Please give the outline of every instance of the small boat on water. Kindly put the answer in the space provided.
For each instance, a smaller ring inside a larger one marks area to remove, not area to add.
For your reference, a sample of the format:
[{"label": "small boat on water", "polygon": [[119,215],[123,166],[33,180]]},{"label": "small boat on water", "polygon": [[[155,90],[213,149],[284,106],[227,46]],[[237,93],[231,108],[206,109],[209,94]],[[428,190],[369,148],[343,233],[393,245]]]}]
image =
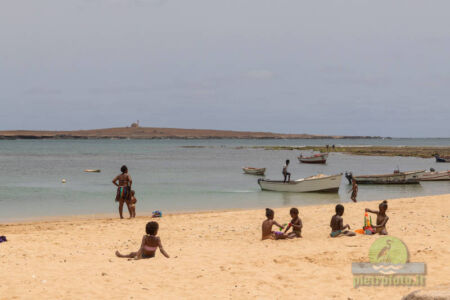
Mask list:
[{"label": "small boat on water", "polygon": [[362,175],[354,176],[356,175],[351,175],[356,181],[359,184],[416,184],[420,183],[420,179],[421,175],[426,171],[424,170],[415,171],[401,172],[397,170],[390,174],[370,175]]},{"label": "small boat on water", "polygon": [[442,157],[437,154],[435,155],[434,156],[436,160],[436,162],[450,162],[450,157],[448,156],[444,156]]},{"label": "small boat on water", "polygon": [[93,173],[99,173],[102,171],[99,169],[87,169],[85,170],[84,171],[84,172]]},{"label": "small boat on water", "polygon": [[434,169],[430,169],[432,170],[422,173],[419,178],[421,182],[422,181],[445,181],[450,180],[450,170],[438,172],[434,171]]},{"label": "small boat on water", "polygon": [[265,173],[266,168],[258,168],[248,167],[244,167],[243,170],[245,174],[258,175],[264,175]]},{"label": "small boat on water", "polygon": [[342,174],[332,175],[331,176],[322,174],[317,175],[308,177],[300,179],[294,181],[284,182],[283,181],[258,179],[258,183],[262,190],[284,192],[338,192],[340,186]]},{"label": "small boat on water", "polygon": [[315,154],[311,156],[303,156],[301,153],[300,156],[299,155],[298,160],[302,163],[310,163],[325,164],[328,157],[328,153],[321,153],[319,154]]}]

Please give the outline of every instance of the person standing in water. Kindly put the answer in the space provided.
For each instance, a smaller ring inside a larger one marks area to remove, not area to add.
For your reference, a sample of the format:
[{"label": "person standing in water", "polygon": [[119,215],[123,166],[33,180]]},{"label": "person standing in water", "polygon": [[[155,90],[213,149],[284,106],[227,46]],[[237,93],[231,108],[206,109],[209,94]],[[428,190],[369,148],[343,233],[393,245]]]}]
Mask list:
[{"label": "person standing in water", "polygon": [[123,219],[123,204],[126,203],[131,218],[132,215],[130,206],[132,181],[131,177],[128,173],[128,168],[124,164],[121,168],[122,174],[118,175],[113,179],[112,183],[117,186],[116,202],[119,202],[119,210],[120,218]]},{"label": "person standing in water", "polygon": [[288,171],[288,166],[290,162],[289,160],[286,160],[286,162],[284,166],[283,167],[282,173],[284,177],[284,181],[282,182],[286,182],[287,179],[288,183],[290,181],[290,177],[291,175]]},{"label": "person standing in water", "polygon": [[352,179],[352,190],[351,199],[353,202],[357,202],[356,198],[358,193],[358,186],[356,181],[353,177]]}]

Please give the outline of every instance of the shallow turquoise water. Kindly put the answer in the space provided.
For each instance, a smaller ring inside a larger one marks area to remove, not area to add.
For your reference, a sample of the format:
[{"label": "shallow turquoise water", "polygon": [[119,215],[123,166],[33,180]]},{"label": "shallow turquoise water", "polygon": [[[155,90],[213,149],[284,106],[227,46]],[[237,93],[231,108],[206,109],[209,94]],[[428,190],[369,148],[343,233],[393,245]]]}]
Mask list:
[{"label": "shallow turquoise water", "polygon": [[[212,209],[291,206],[345,202],[349,201],[348,187],[344,178],[339,194],[298,194],[261,192],[257,183],[257,177],[243,174],[241,168],[245,166],[267,167],[266,178],[276,179],[281,177],[281,168],[286,158],[291,160],[290,171],[294,179],[321,173],[334,174],[350,170],[355,174],[386,173],[398,167],[403,170],[429,169],[446,170],[450,164],[436,164],[433,159],[353,156],[331,153],[326,166],[299,164],[296,158],[300,151],[270,151],[259,149],[234,149],[238,146],[269,145],[322,145],[326,144],[349,145],[450,145],[450,139],[399,139],[375,140],[371,139],[349,140],[323,140],[26,140],[0,141],[0,221],[44,216],[105,213],[116,213],[117,207],[114,201],[115,189],[111,182],[112,178],[119,173],[120,166],[126,163],[133,178],[138,201],[137,212],[147,212],[157,209],[165,211],[206,210]],[[358,200],[375,200],[389,198],[450,193],[450,182],[430,182],[418,185],[398,186],[360,186]],[[101,169],[102,173],[84,173],[83,169]],[[187,145],[207,147],[203,148],[182,148]],[[60,183],[63,178],[67,180],[66,184]]]}]

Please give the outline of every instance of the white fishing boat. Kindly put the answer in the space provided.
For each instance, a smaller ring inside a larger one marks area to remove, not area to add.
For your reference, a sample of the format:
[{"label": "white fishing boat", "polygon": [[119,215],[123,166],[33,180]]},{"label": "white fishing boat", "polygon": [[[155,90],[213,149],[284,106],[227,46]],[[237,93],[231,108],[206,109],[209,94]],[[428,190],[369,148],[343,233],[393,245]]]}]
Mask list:
[{"label": "white fishing boat", "polygon": [[420,170],[418,171],[412,171],[404,172],[396,171],[390,174],[370,175],[361,175],[357,176],[353,175],[352,178],[354,178],[358,184],[415,184],[420,183],[420,177],[426,170]]},{"label": "white fishing boat", "polygon": [[248,167],[244,167],[243,170],[245,174],[258,175],[264,175],[266,169],[264,168],[258,168]]},{"label": "white fishing boat", "polygon": [[333,175],[329,176],[329,175],[320,174],[313,176],[292,181],[286,182],[274,180],[270,180],[258,179],[258,183],[262,190],[284,192],[338,192],[340,185],[341,181],[342,173],[341,174]]},{"label": "white fishing boat", "polygon": [[328,153],[322,153],[318,154],[315,154],[311,156],[304,156],[301,154],[298,158],[298,160],[302,163],[310,163],[325,164],[328,157]]},{"label": "white fishing boat", "polygon": [[421,180],[419,181],[445,181],[450,180],[450,170],[446,171],[442,171],[440,172],[432,171],[428,171],[421,174],[420,175],[419,179]]}]

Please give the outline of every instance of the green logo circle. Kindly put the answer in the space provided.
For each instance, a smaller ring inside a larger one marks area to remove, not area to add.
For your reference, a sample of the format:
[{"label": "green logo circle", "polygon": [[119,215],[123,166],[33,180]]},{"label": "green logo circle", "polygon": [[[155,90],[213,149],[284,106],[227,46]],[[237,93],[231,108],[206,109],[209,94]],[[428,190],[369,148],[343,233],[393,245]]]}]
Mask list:
[{"label": "green logo circle", "polygon": [[380,263],[399,264],[404,264],[408,262],[408,251],[406,246],[400,239],[390,236],[386,236],[378,239],[372,244],[369,250],[369,258],[371,263],[376,264]]}]

